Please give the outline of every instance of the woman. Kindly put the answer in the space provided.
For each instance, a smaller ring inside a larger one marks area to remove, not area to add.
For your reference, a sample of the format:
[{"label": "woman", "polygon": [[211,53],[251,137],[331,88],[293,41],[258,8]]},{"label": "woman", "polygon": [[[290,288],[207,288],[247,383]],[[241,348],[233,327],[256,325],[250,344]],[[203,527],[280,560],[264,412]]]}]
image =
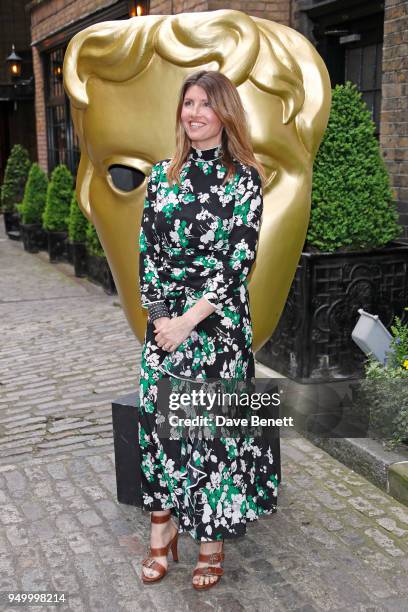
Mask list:
[{"label": "woman", "polygon": [[[163,439],[158,436],[156,423],[158,382],[163,377],[182,379],[249,379],[255,376],[247,278],[255,258],[263,206],[262,192],[263,168],[254,157],[244,111],[237,88],[220,72],[202,70],[191,75],[183,82],[176,117],[176,151],[174,157],[157,163],[149,176],[140,235],[140,285],[142,304],[149,312],[141,362],[139,440],[141,456],[143,509],[150,511],[152,526],[149,556],[143,561],[142,576],[143,582],[155,582],[167,573],[167,554],[170,547],[177,561],[177,533],[186,532],[201,543],[199,559],[193,574],[193,586],[197,589],[209,588],[218,582],[223,572],[223,540],[246,534],[246,522],[276,511],[279,468],[270,446],[252,439]],[[171,519],[178,518],[178,527]]]}]

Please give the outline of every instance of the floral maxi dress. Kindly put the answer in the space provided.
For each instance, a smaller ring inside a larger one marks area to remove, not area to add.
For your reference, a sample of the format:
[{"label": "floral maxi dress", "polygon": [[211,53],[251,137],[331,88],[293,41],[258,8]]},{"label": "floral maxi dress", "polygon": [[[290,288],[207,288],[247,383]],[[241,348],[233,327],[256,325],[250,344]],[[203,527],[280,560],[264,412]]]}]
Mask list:
[{"label": "floral maxi dress", "polygon": [[180,185],[169,185],[166,175],[171,159],[165,159],[153,166],[148,182],[141,223],[139,273],[142,306],[161,301],[165,302],[171,317],[180,316],[203,296],[217,309],[197,325],[186,340],[170,353],[155,344],[154,325],[148,321],[142,351],[140,378],[139,437],[142,498],[142,509],[149,511],[171,509],[172,515],[178,519],[179,532],[186,532],[201,542],[244,536],[247,522],[256,520],[259,516],[276,512],[280,469],[279,439],[275,445],[253,438],[161,439],[157,431],[156,413],[159,379],[169,376],[201,380],[230,378],[249,379],[255,376],[247,277],[255,260],[263,205],[261,181],[257,170],[234,159],[235,175],[222,186],[227,169],[221,165],[221,145],[203,150],[192,147],[180,174]]}]

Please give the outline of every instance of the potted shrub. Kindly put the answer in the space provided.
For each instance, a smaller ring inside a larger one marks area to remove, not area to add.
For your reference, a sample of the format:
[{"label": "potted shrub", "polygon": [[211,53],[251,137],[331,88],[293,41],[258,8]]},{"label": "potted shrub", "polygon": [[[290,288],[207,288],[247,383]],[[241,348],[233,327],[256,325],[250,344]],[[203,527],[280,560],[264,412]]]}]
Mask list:
[{"label": "potted shrub", "polygon": [[88,221],[80,209],[77,201],[75,193],[74,193],[71,200],[70,208],[70,212],[68,220],[68,244],[70,245],[72,254],[72,261],[74,265],[75,273],[76,277],[84,277],[87,273],[87,258],[86,233],[88,225]]},{"label": "potted shrub", "polygon": [[22,146],[18,144],[13,146],[6,165],[4,179],[0,194],[0,207],[4,217],[5,230],[9,238],[14,239],[20,239],[19,214],[16,204],[22,201],[24,190],[31,164],[27,150]]},{"label": "potted shrub", "polygon": [[112,275],[105,255],[96,230],[92,223],[88,222],[86,233],[87,263],[88,277],[92,280],[102,285],[106,293],[110,295],[116,294],[116,289]]},{"label": "potted shrub", "polygon": [[20,215],[20,223],[25,251],[36,253],[40,249],[47,248],[47,236],[42,227],[42,214],[45,206],[48,182],[47,176],[37,163],[33,163],[30,169],[24,192],[23,201],[16,205]]},{"label": "potted shrub", "polygon": [[362,415],[370,427],[369,432],[371,437],[387,440],[389,446],[393,447],[400,443],[408,443],[408,325],[404,325],[401,318],[396,316],[391,326],[392,338],[389,352],[384,366],[370,354],[364,366],[365,377],[353,391],[353,411]]},{"label": "potted shrub", "polygon": [[73,178],[68,168],[63,163],[55,167],[51,175],[51,179],[48,185],[46,203],[42,218],[44,228],[47,232],[48,236],[48,249],[50,262],[54,263],[64,258],[65,252],[65,247],[67,236],[67,219],[69,215],[71,201],[73,193]]},{"label": "potted shrub", "polygon": [[398,215],[390,186],[390,182],[374,131],[375,127],[370,114],[355,85],[349,82],[335,87],[333,92],[331,113],[326,131],[314,164],[311,215],[305,244],[282,316],[272,337],[256,355],[260,362],[301,383],[320,382],[359,377],[363,371],[364,356],[351,339],[351,333],[359,317],[358,307],[379,316],[388,328],[395,315],[402,310],[408,289],[407,269],[408,261],[408,245],[398,241],[402,228],[398,223]]}]

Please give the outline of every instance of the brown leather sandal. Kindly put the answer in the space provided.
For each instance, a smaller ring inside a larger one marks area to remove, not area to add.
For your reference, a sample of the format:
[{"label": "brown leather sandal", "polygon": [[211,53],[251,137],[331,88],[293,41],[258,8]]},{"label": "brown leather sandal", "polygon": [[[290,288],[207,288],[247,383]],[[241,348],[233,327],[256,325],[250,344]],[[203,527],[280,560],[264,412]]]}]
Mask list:
[{"label": "brown leather sandal", "polygon": [[[166,546],[162,547],[149,547],[148,556],[143,560],[142,565],[150,568],[159,574],[155,576],[146,576],[142,569],[142,581],[145,583],[150,583],[160,581],[167,573],[168,569],[154,559],[154,557],[167,556],[169,548],[171,548],[173,560],[178,563],[178,553],[177,549],[178,535],[178,529],[174,536]],[[156,516],[151,513],[151,523],[164,523],[170,520],[171,512],[167,515],[162,515]]]},{"label": "brown leather sandal", "polygon": [[[217,579],[207,584],[204,583],[202,584],[192,582],[193,586],[196,590],[203,590],[208,589],[216,585],[219,581],[225,570],[221,567],[215,566],[206,566],[204,567],[195,568],[193,572],[193,580],[196,575],[211,576],[217,576]],[[209,554],[204,554],[200,553],[198,561],[202,562],[206,562],[210,564],[224,561],[225,556],[223,551],[224,545],[224,541],[222,541],[222,548],[220,552],[213,553]]]}]

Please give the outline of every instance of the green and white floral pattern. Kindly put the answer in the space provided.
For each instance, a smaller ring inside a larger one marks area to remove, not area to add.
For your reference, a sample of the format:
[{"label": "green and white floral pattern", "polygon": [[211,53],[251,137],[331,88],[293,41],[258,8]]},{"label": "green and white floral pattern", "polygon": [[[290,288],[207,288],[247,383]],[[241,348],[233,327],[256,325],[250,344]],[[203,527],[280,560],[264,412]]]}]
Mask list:
[{"label": "green and white floral pattern", "polygon": [[273,444],[257,438],[192,438],[170,439],[160,438],[157,432],[158,381],[169,376],[178,379],[249,379],[255,377],[247,277],[255,260],[263,208],[261,180],[256,169],[234,160],[236,173],[223,187],[226,168],[220,164],[221,146],[206,150],[192,149],[182,170],[180,185],[169,186],[166,175],[170,160],[163,160],[154,166],[149,177],[141,224],[139,272],[142,305],[165,300],[171,317],[181,315],[203,296],[217,309],[196,326],[187,339],[173,352],[163,351],[155,342],[153,324],[148,323],[143,345],[140,378],[139,437],[143,508],[150,511],[171,508],[172,514],[179,519],[179,532],[187,531],[197,540],[208,541],[245,535],[247,522],[276,511],[280,469],[279,439]]}]

